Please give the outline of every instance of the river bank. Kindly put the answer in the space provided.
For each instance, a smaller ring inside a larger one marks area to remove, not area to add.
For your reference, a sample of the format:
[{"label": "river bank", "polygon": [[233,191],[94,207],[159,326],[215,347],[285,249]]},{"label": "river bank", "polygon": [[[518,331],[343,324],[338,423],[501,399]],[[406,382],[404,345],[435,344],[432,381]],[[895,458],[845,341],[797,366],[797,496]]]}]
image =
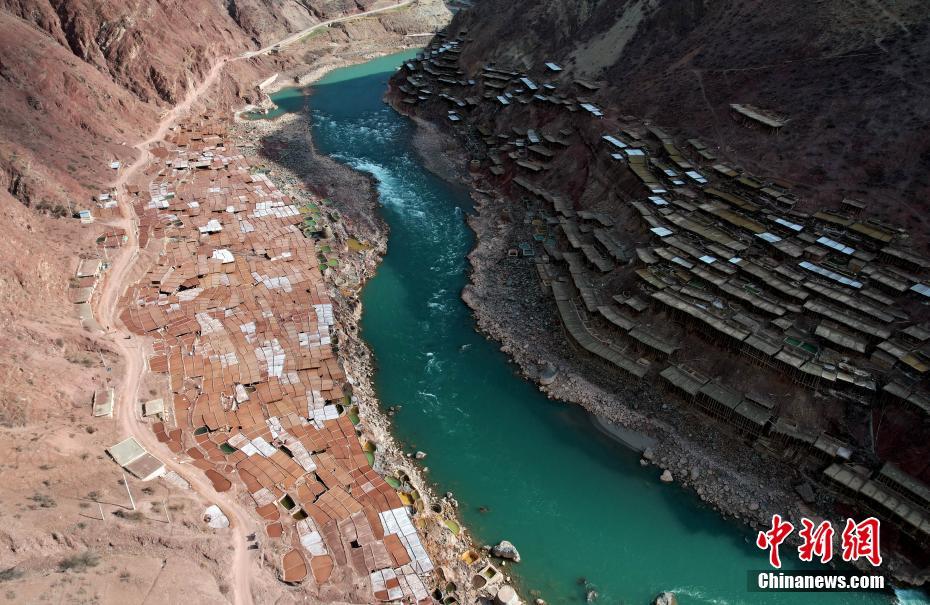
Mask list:
[{"label": "river bank", "polygon": [[366,62],[383,56],[417,47],[410,45],[390,46],[378,46],[374,48],[354,49],[343,52],[337,52],[317,58],[312,64],[298,62],[281,72],[274,74],[274,81],[261,87],[262,99],[257,103],[245,105],[234,112],[234,118],[237,122],[266,117],[277,108],[270,96],[287,89],[304,89],[323,78],[332,71]]}]

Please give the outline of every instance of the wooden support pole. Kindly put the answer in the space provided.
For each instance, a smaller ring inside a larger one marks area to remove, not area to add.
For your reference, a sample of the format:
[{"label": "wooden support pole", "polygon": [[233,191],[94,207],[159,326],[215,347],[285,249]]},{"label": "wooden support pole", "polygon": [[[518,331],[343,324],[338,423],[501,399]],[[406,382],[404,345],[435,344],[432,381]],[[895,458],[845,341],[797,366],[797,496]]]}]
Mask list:
[{"label": "wooden support pole", "polygon": [[125,473],[122,473],[123,481],[126,488],[133,511],[135,511],[136,507],[134,501]]}]

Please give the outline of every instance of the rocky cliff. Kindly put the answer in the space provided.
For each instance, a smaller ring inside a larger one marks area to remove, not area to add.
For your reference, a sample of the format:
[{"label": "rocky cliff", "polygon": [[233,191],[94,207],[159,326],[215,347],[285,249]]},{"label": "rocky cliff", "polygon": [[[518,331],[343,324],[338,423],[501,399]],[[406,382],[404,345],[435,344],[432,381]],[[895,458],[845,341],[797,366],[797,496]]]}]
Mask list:
[{"label": "rocky cliff", "polygon": [[[474,286],[466,296],[486,331],[537,364],[554,361],[561,371],[578,357],[576,352],[541,355],[565,346],[544,321],[554,318],[591,357],[586,376],[603,380],[602,361],[612,364],[631,387],[601,382],[604,392],[624,394],[597,413],[629,405],[649,410],[642,383],[682,385],[677,371],[707,386],[713,379],[734,389],[731,403],[772,397],[758,409],[771,431],[748,440],[761,451],[782,440],[784,426],[801,427],[805,444],[840,439],[831,472],[853,460],[858,478],[880,472],[930,480],[926,447],[930,346],[924,290],[928,281],[926,192],[929,155],[924,89],[930,80],[920,67],[928,55],[927,8],[897,5],[902,16],[874,6],[821,2],[806,9],[751,3],[546,2],[520,7],[489,0],[459,14],[448,29],[392,78],[389,99],[399,111],[428,120],[461,143],[478,191],[501,193],[504,199],[483,204],[474,225],[480,242],[473,256]],[[899,577],[922,583],[926,557],[919,541],[907,542],[910,522],[897,512],[886,517],[902,531],[885,539],[914,564]],[[823,473],[826,496],[831,478],[819,453],[809,457],[794,450],[781,459],[803,460],[811,472],[764,483],[789,488]],[[845,300],[859,341],[855,350],[829,330],[847,316],[833,306]],[[881,289],[881,327],[856,324]],[[646,412],[674,427],[674,409],[664,403]],[[712,444],[721,467],[746,455]],[[808,366],[779,363],[800,342]],[[738,324],[736,353],[721,344],[719,334]],[[538,280],[555,300],[526,301]],[[852,377],[852,393],[833,380],[833,368]],[[893,340],[902,342],[899,357],[882,355]],[[880,281],[885,271],[904,280],[892,287]],[[702,395],[683,389],[683,401],[700,403]],[[563,397],[585,403],[572,384]],[[811,382],[794,370],[803,366],[817,375]],[[692,443],[691,433],[671,437],[675,444]],[[756,337],[773,344],[759,357]]]},{"label": "rocky cliff", "polygon": [[256,40],[266,43],[279,39],[291,32],[301,30],[321,22],[368,10],[375,4],[374,0],[229,0],[226,4],[229,14],[244,31]]}]

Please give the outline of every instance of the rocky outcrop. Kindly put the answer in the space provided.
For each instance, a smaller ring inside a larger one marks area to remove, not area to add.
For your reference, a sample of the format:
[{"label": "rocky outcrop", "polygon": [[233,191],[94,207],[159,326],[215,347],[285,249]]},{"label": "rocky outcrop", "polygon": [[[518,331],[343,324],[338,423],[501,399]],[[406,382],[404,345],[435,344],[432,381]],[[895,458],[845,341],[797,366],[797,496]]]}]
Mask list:
[{"label": "rocky outcrop", "polygon": [[677,597],[674,592],[665,591],[656,596],[653,602],[653,605],[678,605]]},{"label": "rocky outcrop", "polygon": [[496,557],[503,559],[507,559],[519,563],[521,559],[519,552],[513,544],[507,540],[503,540],[491,548],[491,554]]},{"label": "rocky outcrop", "polygon": [[[275,1],[273,6],[269,0],[226,0],[225,4],[229,15],[244,32],[255,40],[264,43],[279,39],[291,32],[301,30],[326,19],[325,15],[334,13],[318,0],[293,0]],[[353,2],[350,6],[355,7]]]},{"label": "rocky outcrop", "polygon": [[0,187],[4,188],[12,197],[18,200],[26,206],[30,206],[32,201],[27,180],[23,176],[23,167],[17,164],[15,160],[2,167],[3,169],[0,173]]},{"label": "rocky outcrop", "polygon": [[[225,0],[228,13],[245,34],[264,46],[293,32],[302,30],[321,22],[378,8],[373,0],[349,0],[337,2],[330,0]],[[389,13],[389,19],[375,18],[334,26],[333,31],[343,32],[351,40],[366,40],[366,33],[382,35],[388,30],[417,33],[433,31],[437,24],[448,22],[451,17],[443,2],[417,2],[415,10]]]}]

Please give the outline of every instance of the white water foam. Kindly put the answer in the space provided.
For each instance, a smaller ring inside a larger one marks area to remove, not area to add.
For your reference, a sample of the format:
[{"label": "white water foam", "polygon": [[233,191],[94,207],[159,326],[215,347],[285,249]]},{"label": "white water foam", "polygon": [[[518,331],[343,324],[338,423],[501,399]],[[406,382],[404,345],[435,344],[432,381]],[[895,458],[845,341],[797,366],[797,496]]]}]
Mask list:
[{"label": "white water foam", "polygon": [[367,160],[336,154],[332,154],[334,158],[347,164],[354,169],[371,175],[376,180],[380,200],[382,204],[404,212],[404,214],[412,218],[421,219],[426,217],[426,213],[417,208],[418,200],[411,196],[405,195],[406,191],[402,181],[389,169],[379,164]]},{"label": "white water foam", "polygon": [[442,369],[442,363],[439,359],[435,354],[431,352],[427,352],[426,355],[427,358],[425,366],[425,373],[430,374],[441,373]]},{"label": "white water foam", "polygon": [[689,586],[691,587],[679,587],[668,590],[680,597],[683,596],[688,597],[687,602],[705,603],[709,605],[750,605],[749,602],[739,600],[734,601],[712,596],[707,594],[699,587]]},{"label": "white water foam", "polygon": [[896,601],[895,602],[900,605],[928,605],[930,601],[927,594],[921,590],[911,589],[895,588],[894,591]]}]

